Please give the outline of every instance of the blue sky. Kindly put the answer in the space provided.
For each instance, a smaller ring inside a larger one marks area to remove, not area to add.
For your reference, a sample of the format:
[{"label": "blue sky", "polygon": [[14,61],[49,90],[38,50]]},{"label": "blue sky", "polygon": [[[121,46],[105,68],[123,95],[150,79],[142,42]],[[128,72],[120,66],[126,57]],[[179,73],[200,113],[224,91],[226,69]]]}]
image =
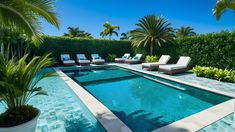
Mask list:
[{"label": "blue sky", "polygon": [[45,22],[42,23],[43,29],[43,33],[48,35],[59,36],[66,32],[68,26],[78,27],[82,30],[89,32],[96,38],[100,38],[99,34],[103,27],[102,28],[103,23],[107,21],[114,25],[119,25],[120,27],[119,33],[126,32],[136,27],[135,25],[141,17],[149,14],[153,14],[165,17],[174,28],[178,28],[181,26],[190,26],[194,28],[197,33],[201,33],[218,32],[222,30],[233,30],[235,27],[235,14],[231,11],[227,11],[223,14],[222,18],[218,21],[212,16],[212,9],[217,0],[57,0],[56,5],[58,15],[60,23],[60,30],[57,29]]}]

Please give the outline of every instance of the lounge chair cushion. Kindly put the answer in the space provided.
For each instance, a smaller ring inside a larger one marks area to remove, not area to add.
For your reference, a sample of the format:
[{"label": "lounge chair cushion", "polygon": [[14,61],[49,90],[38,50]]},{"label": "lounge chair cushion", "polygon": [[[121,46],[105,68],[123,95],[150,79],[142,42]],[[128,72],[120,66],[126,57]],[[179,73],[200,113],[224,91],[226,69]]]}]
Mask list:
[{"label": "lounge chair cushion", "polygon": [[62,57],[63,61],[69,61],[71,59],[67,57],[63,57],[63,59]]},{"label": "lounge chair cushion", "polygon": [[65,64],[72,64],[76,62],[73,60],[67,60],[62,62]]},{"label": "lounge chair cushion", "polygon": [[115,58],[115,61],[127,60],[125,58]]},{"label": "lounge chair cushion", "polygon": [[105,60],[103,59],[94,59],[96,60],[92,60],[92,62],[105,62]]},{"label": "lounge chair cushion", "polygon": [[187,66],[183,65],[176,64],[172,64],[170,65],[161,65],[160,64],[159,69],[167,70],[172,71],[170,70],[175,70],[185,68],[187,68]]},{"label": "lounge chair cushion", "polygon": [[135,54],[137,55],[133,57],[132,60],[139,61],[141,59],[142,55],[143,54]]},{"label": "lounge chair cushion", "polygon": [[123,59],[127,59],[131,56],[130,55],[129,53],[125,53],[124,56],[122,56]]},{"label": "lounge chair cushion", "polygon": [[162,55],[159,60],[158,62],[161,63],[165,64],[169,61],[170,57],[169,55]]},{"label": "lounge chair cushion", "polygon": [[152,62],[154,63],[142,63],[142,66],[147,67],[160,66],[158,65],[164,64],[166,63],[156,62]]},{"label": "lounge chair cushion", "polygon": [[177,63],[178,65],[182,65],[187,66],[189,63],[191,59],[190,57],[182,56],[181,56],[178,61]]},{"label": "lounge chair cushion", "polygon": [[66,61],[70,60],[70,55],[68,54],[61,54],[61,59],[62,61]]},{"label": "lounge chair cushion", "polygon": [[89,63],[91,61],[89,60],[80,60],[77,62],[82,63]]}]

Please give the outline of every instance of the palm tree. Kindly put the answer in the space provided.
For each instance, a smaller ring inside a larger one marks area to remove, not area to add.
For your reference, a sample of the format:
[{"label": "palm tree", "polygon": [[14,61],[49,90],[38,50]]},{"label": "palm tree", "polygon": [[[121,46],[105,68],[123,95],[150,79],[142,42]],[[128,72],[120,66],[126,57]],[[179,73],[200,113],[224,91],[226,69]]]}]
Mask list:
[{"label": "palm tree", "polygon": [[213,15],[217,18],[215,19],[220,19],[222,13],[227,9],[229,9],[233,11],[234,13],[235,11],[235,0],[217,0],[216,6],[215,4],[213,11]]},{"label": "palm tree", "polygon": [[150,52],[152,56],[153,54],[153,48],[156,44],[160,46],[162,45],[160,44],[170,41],[172,41],[174,37],[174,34],[173,29],[167,21],[162,17],[158,17],[154,15],[148,15],[146,16],[145,16],[141,19],[138,21],[140,22],[135,25],[139,27],[130,32],[130,39],[133,45],[138,47],[138,46],[142,45],[145,46],[149,45],[150,47]]},{"label": "palm tree", "polygon": [[177,37],[181,37],[190,36],[196,35],[197,34],[193,31],[194,29],[188,26],[186,27],[183,26],[181,27],[178,29],[177,28],[176,35]]},{"label": "palm tree", "polygon": [[41,32],[40,31],[40,20],[38,19],[42,18],[44,19],[51,24],[59,28],[59,24],[57,19],[56,14],[54,11],[54,0],[1,0],[0,3],[0,17],[1,15],[0,24],[0,29],[4,27],[8,27],[10,29],[15,31],[19,31],[21,33],[25,34],[29,37],[32,38],[33,42],[38,43],[39,43],[43,40],[40,37]]},{"label": "palm tree", "polygon": [[[36,109],[32,107],[27,105],[28,101],[33,97],[39,95],[46,95],[46,91],[43,91],[42,87],[36,85],[39,81],[47,77],[53,76],[55,74],[49,73],[43,73],[40,75],[35,76],[41,68],[45,66],[49,66],[53,64],[52,58],[48,58],[50,54],[47,54],[41,57],[37,56],[32,59],[27,64],[26,60],[28,55],[26,55],[19,60],[13,58],[9,60],[0,55],[0,77],[1,75],[0,82],[0,99],[5,106],[6,106],[7,110],[5,113],[0,115],[1,116],[1,120],[0,122],[1,126],[7,124],[8,126],[11,121],[12,125],[17,125],[25,122],[22,121],[25,121],[32,120],[28,118],[34,118],[35,116],[33,112]],[[31,111],[29,115],[26,115],[20,111],[24,109],[27,114],[26,110],[27,111]]]},{"label": "palm tree", "polygon": [[119,31],[120,27],[115,25],[112,25],[108,22],[106,22],[103,24],[104,28],[100,34],[101,37],[108,36],[109,36],[110,41],[111,39],[111,37],[114,33],[117,37],[118,35],[118,33],[114,30],[118,29]]},{"label": "palm tree", "polygon": [[121,36],[123,36],[119,39],[124,40],[128,39],[128,33],[122,33]]},{"label": "palm tree", "polygon": [[79,27],[68,27],[67,30],[68,28],[68,33],[64,33],[64,36],[71,37],[71,38],[78,37],[89,38],[93,38],[90,33],[80,30]]}]

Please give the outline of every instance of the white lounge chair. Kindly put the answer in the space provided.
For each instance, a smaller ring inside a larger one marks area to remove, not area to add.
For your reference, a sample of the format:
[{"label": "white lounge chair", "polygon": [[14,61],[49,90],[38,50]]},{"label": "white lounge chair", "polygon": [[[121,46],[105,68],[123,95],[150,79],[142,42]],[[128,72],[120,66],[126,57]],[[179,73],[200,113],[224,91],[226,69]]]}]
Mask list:
[{"label": "white lounge chair", "polygon": [[171,75],[173,74],[180,73],[184,72],[188,70],[188,64],[190,63],[191,59],[190,57],[182,56],[181,56],[176,64],[162,65],[159,66],[159,71],[162,72],[163,72],[167,74],[171,74]]},{"label": "white lounge chair", "polygon": [[84,54],[78,54],[76,56],[77,58],[77,62],[82,66],[86,66],[90,65],[91,61],[90,63],[90,59],[89,61]]},{"label": "white lounge chair", "polygon": [[64,66],[71,66],[75,65],[75,61],[70,59],[70,55],[68,54],[61,54],[61,60]]},{"label": "white lounge chair", "polygon": [[159,65],[163,65],[167,64],[167,63],[170,59],[171,57],[168,55],[162,55],[159,60],[158,62],[146,63],[142,63],[142,69],[144,69],[144,68],[151,71],[152,70],[158,70]]},{"label": "white lounge chair", "polygon": [[118,63],[124,63],[126,59],[128,59],[130,57],[130,53],[126,53],[121,57],[123,58],[115,58],[115,62]]},{"label": "white lounge chair", "polygon": [[98,54],[91,54],[92,60],[92,64],[101,65],[103,65],[105,62],[105,60],[101,58]]},{"label": "white lounge chair", "polygon": [[141,63],[142,54],[137,54],[131,59],[129,59],[125,60],[125,63],[130,64],[137,64]]}]

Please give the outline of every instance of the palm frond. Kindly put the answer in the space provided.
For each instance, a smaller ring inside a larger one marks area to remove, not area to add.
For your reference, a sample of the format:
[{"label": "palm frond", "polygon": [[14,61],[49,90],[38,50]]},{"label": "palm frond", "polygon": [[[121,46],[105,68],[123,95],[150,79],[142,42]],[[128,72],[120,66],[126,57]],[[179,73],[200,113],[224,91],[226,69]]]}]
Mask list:
[{"label": "palm frond", "polygon": [[[145,16],[137,22],[140,22],[136,24],[137,28],[134,30],[130,31],[129,36],[130,34],[130,39],[132,43],[132,45],[139,47],[141,45],[145,46],[150,45],[150,46],[152,50],[153,45],[157,44],[158,45],[160,46],[162,42],[167,42],[173,40],[174,36],[173,29],[168,22],[164,18],[155,16],[156,15],[149,15]],[[152,51],[150,51],[151,53],[152,55]]]}]

